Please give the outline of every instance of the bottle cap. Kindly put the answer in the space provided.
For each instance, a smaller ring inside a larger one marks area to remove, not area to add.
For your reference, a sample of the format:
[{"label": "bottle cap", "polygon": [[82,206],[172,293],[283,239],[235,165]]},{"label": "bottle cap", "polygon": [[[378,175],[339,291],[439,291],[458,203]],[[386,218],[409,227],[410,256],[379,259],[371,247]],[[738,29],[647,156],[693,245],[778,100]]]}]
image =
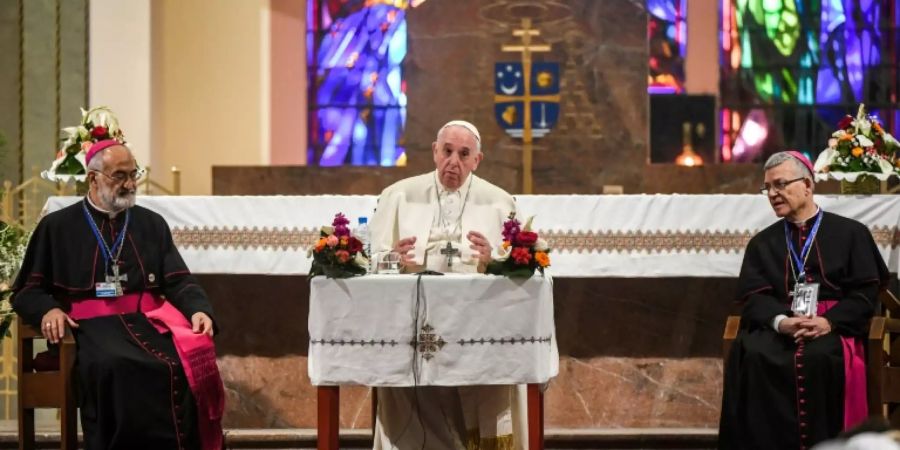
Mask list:
[{"label": "bottle cap", "polygon": [[360,225],[365,224],[367,224],[368,220],[367,217],[359,217],[358,222]]}]

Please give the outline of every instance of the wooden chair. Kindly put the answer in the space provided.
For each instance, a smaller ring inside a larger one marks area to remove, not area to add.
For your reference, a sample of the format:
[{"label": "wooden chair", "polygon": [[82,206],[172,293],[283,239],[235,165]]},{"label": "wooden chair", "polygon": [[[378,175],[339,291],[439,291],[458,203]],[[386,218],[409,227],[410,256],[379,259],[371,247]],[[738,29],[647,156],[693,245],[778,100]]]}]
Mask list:
[{"label": "wooden chair", "polygon": [[867,379],[868,399],[870,414],[881,413],[886,417],[894,428],[900,427],[900,301],[891,291],[885,291],[880,298],[884,315],[873,318],[870,328],[867,345]]},{"label": "wooden chair", "polygon": [[59,370],[35,372],[33,352],[33,340],[43,339],[41,331],[24,323],[19,317],[17,321],[18,333],[18,354],[19,362],[17,370],[18,382],[18,418],[19,450],[31,450],[35,448],[35,408],[60,408],[61,433],[60,438],[60,448],[64,450],[76,450],[78,445],[77,424],[77,409],[74,388],[73,370],[76,353],[75,341],[70,329],[66,326],[66,333],[59,345]]},{"label": "wooden chair", "polygon": [[[884,290],[880,296],[883,314],[872,319],[866,344],[867,400],[870,415],[882,415],[888,419],[894,428],[900,427],[900,301],[890,290]],[[740,328],[740,316],[729,316],[726,321],[723,339],[723,355],[726,360]]]}]

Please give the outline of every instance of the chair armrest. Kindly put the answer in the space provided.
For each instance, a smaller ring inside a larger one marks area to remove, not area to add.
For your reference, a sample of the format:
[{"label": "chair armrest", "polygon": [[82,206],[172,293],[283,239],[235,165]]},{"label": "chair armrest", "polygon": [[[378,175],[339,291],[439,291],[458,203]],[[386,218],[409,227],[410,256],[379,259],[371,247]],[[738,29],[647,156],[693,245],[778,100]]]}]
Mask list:
[{"label": "chair armrest", "polygon": [[735,339],[736,339],[740,326],[741,316],[728,316],[723,335],[723,357],[727,359]]},{"label": "chair armrest", "polygon": [[737,336],[740,327],[741,317],[739,316],[728,316],[726,323],[724,332],[723,337],[724,340],[734,340]]},{"label": "chair armrest", "polygon": [[[40,329],[24,322],[20,317],[17,317],[18,331],[18,335],[20,339],[44,339]],[[67,323],[65,326],[65,333],[60,344],[63,345],[75,345],[74,337],[71,329]]]}]

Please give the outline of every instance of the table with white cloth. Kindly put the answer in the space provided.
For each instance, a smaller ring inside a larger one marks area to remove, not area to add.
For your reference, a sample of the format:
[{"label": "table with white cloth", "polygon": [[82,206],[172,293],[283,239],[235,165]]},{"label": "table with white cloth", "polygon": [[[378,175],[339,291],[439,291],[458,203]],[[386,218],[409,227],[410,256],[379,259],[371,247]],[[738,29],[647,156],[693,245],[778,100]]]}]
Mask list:
[{"label": "table with white cloth", "polygon": [[539,274],[526,280],[487,275],[446,274],[439,275],[371,275],[347,279],[314,278],[311,283],[308,325],[310,337],[308,368],[311,383],[318,387],[319,449],[336,449],[338,442],[338,387],[342,385],[361,385],[377,387],[459,386],[503,384],[528,384],[529,449],[541,449],[543,442],[543,408],[540,387],[558,374],[559,362],[554,326],[552,280]]}]

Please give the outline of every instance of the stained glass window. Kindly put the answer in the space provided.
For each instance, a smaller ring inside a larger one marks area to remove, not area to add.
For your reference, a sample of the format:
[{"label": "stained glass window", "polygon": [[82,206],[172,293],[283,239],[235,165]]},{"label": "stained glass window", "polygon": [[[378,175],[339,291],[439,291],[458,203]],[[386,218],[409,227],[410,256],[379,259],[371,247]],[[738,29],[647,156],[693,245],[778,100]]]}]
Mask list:
[{"label": "stained glass window", "polygon": [[309,120],[308,162],[312,165],[330,166],[347,165],[371,165],[392,166],[405,164],[403,137],[406,120],[406,88],[402,67],[407,51],[406,13],[410,2],[406,0],[308,0],[307,5],[307,45]]},{"label": "stained glass window", "polygon": [[898,118],[896,104],[899,36],[897,26],[900,16],[895,0],[721,0],[721,155],[721,160],[739,162],[762,161],[773,152],[790,148],[798,149],[813,158],[823,149],[838,120],[846,114],[855,114],[859,103],[865,103],[869,111],[879,116],[886,128],[896,135]]},{"label": "stained glass window", "polygon": [[648,18],[649,67],[648,84],[648,93],[653,94],[671,94],[684,92],[685,71],[684,64],[687,40],[686,15],[686,6],[687,0],[647,0]]}]

